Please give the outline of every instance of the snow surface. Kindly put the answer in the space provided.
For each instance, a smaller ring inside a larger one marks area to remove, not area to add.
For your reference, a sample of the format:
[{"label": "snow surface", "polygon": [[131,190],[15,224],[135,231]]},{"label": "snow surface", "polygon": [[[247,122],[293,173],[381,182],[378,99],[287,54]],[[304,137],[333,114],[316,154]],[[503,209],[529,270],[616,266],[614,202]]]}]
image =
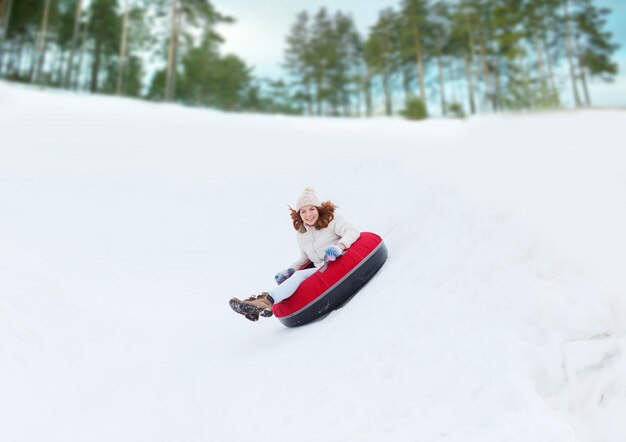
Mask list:
[{"label": "snow surface", "polygon": [[[355,120],[230,114],[122,99],[43,91],[0,82],[0,440],[9,442],[264,441],[444,441],[475,442],[626,441],[626,279],[626,151],[623,140],[626,112],[597,110],[412,123],[398,119]],[[389,260],[373,280],[343,308],[310,325],[290,330],[271,317],[253,324],[229,310],[228,298],[257,293],[273,284],[273,275],[298,256],[287,208],[309,184],[340,206],[343,214],[362,230],[380,233],[389,248]]]}]

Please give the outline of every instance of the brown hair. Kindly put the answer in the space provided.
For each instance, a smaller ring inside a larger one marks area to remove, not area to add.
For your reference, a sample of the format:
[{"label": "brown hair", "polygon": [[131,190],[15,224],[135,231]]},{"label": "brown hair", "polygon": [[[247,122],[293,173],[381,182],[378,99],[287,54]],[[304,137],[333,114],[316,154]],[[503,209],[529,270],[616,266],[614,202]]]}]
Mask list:
[{"label": "brown hair", "polygon": [[[316,229],[321,229],[326,228],[329,224],[334,218],[334,211],[338,207],[329,201],[321,203],[321,206],[316,206],[319,213],[319,217],[314,226],[312,226]],[[290,207],[289,208],[293,224],[295,230],[301,233],[307,232],[299,212]]]}]

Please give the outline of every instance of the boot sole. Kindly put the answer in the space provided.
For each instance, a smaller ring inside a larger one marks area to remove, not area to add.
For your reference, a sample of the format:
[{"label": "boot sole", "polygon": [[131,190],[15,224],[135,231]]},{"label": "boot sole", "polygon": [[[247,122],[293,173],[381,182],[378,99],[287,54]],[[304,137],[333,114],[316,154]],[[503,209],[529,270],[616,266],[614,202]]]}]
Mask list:
[{"label": "boot sole", "polygon": [[266,308],[262,308],[256,307],[252,305],[244,303],[234,298],[229,301],[230,307],[237,313],[244,315],[248,319],[252,321],[257,321],[260,316],[265,317],[269,317],[273,316],[273,310]]}]

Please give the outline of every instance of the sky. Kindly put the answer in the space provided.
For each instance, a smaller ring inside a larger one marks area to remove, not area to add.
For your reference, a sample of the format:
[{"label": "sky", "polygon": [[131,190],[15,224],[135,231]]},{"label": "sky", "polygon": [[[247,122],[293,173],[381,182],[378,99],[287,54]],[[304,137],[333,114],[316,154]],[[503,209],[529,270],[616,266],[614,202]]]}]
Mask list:
[{"label": "sky", "polygon": [[[313,13],[323,6],[332,12],[339,10],[352,15],[360,32],[366,34],[377,18],[380,11],[388,7],[397,7],[399,0],[343,0],[339,2],[332,2],[316,0],[267,0],[262,3],[262,8],[257,0],[213,0],[213,4],[219,11],[235,18],[237,23],[220,26],[220,32],[226,40],[223,51],[237,54],[253,67],[256,76],[275,78],[284,77],[284,72],[281,67],[284,58],[285,40],[291,26],[295,20],[296,14],[304,10]],[[613,11],[607,24],[607,29],[614,33],[614,39],[621,47],[615,56],[620,66],[620,75],[613,84],[605,84],[601,82],[593,82],[591,86],[591,94],[595,105],[626,106],[626,2],[622,0],[596,0],[597,6],[608,7]]]}]

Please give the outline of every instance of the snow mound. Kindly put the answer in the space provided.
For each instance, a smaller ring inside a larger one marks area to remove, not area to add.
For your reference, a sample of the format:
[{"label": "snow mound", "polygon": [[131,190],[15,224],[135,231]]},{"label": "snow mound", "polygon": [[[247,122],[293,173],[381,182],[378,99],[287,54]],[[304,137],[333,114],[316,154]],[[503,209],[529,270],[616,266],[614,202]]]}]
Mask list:
[{"label": "snow mound", "polygon": [[[418,124],[394,119],[348,120],[229,114],[113,98],[46,92],[0,82],[0,358],[0,439],[27,441],[247,440],[364,441],[623,441],[626,425],[621,418],[626,404],[626,284],[621,273],[626,251],[626,153],[619,141],[626,114],[615,110],[472,118],[466,121],[434,120]],[[382,235],[389,250],[389,260],[373,280],[344,307],[305,327],[288,330],[273,318],[251,323],[229,311],[227,299],[257,293],[273,283],[272,276],[298,255],[286,208],[306,185],[315,187],[322,199],[331,199],[355,226]]]}]

